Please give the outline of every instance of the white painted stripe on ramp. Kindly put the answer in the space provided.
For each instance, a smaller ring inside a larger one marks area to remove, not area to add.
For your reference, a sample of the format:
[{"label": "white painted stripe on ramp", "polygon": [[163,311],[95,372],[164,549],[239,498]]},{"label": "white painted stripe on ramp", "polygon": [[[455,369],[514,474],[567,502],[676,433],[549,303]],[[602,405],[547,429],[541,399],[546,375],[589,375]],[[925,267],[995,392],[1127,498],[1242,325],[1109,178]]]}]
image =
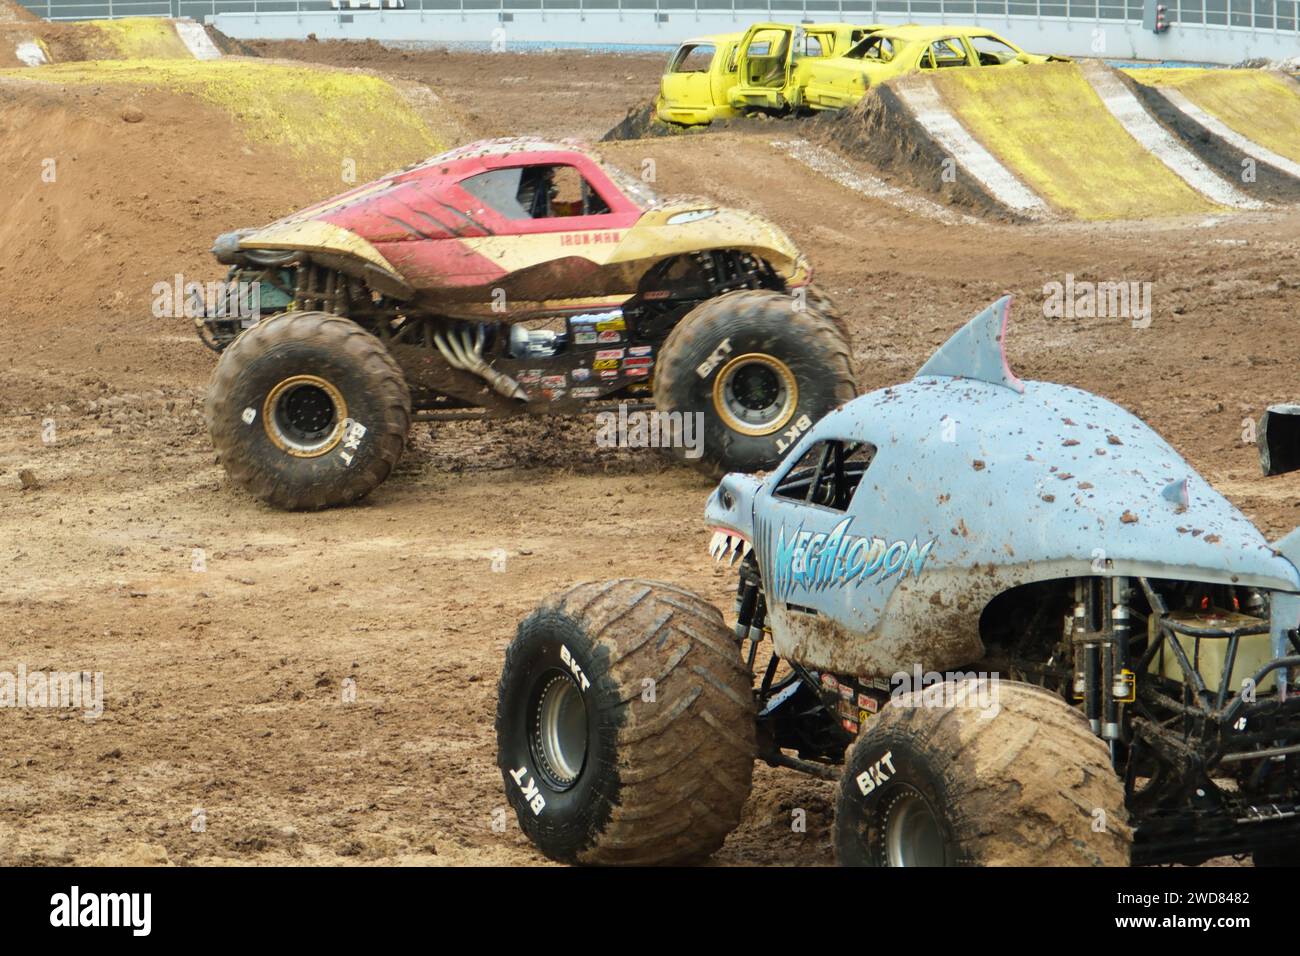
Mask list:
[{"label": "white painted stripe on ramp", "polygon": [[914,195],[864,171],[856,169],[832,151],[803,139],[773,140],[772,145],[806,166],[842,186],[863,195],[939,222],[977,224],[981,222],[976,217],[957,213],[926,198]]},{"label": "white painted stripe on ramp", "polygon": [[15,52],[16,57],[27,66],[32,67],[45,64],[47,60],[44,50],[37,42],[29,40],[18,43]]},{"label": "white painted stripe on ramp", "polygon": [[896,92],[911,110],[923,129],[999,202],[1016,211],[1035,218],[1045,217],[1051,213],[1046,203],[1020,181],[990,153],[961,125],[944,105],[934,87],[928,83],[900,87]]},{"label": "white painted stripe on ramp", "polygon": [[1190,100],[1177,88],[1155,87],[1159,92],[1177,109],[1195,122],[1249,156],[1296,178],[1300,178],[1300,164],[1272,151],[1230,128],[1220,120],[1202,109]]},{"label": "white painted stripe on ramp", "polygon": [[1220,177],[1181,143],[1148,113],[1136,96],[1113,71],[1097,62],[1083,65],[1084,75],[1105,106],[1133,138],[1193,189],[1218,204],[1241,209],[1261,209],[1266,205],[1245,195]]},{"label": "white painted stripe on ramp", "polygon": [[193,21],[185,20],[174,21],[175,30],[181,40],[197,60],[212,60],[221,58],[222,54],[212,41],[203,26]]}]

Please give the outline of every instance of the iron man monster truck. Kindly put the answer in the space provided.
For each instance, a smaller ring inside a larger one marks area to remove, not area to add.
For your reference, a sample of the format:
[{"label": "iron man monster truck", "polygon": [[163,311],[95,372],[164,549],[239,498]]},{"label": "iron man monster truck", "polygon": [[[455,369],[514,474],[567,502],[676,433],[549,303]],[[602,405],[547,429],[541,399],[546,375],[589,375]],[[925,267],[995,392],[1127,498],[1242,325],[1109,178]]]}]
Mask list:
[{"label": "iron man monster truck", "polygon": [[693,463],[710,474],[768,469],[825,413],[855,395],[846,331],[827,300],[810,282],[809,264],[782,230],[757,215],[694,199],[659,200],[639,181],[577,145],[507,138],[462,146],[261,227],[223,234],[212,251],[231,270],[218,302],[194,310],[203,341],[222,353],[206,399],[207,421],[220,458],[234,481],[278,508],[309,509],[352,503],[385,480],[402,454],[412,414],[424,419],[558,413],[623,406],[703,415],[702,455]]}]

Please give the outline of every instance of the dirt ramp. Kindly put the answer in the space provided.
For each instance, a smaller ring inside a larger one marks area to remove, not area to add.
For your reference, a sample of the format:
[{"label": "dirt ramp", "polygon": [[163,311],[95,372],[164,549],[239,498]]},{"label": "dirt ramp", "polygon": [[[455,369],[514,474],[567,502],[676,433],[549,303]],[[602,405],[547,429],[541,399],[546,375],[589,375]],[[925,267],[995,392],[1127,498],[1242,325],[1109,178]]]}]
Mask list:
[{"label": "dirt ramp", "polygon": [[[1017,219],[1136,220],[1260,208],[1300,197],[1285,173],[1272,166],[1249,183],[1241,180],[1241,149],[1216,141],[1190,118],[1174,109],[1164,96],[1097,62],[1034,65],[1002,70],[953,70],[904,78],[872,91],[857,107],[822,121],[828,137],[842,150],[955,203]],[[1187,84],[1206,102],[1227,114],[1230,107],[1252,114],[1251,101],[1279,118],[1259,123],[1260,138],[1272,146],[1250,144],[1257,156],[1300,156],[1299,98],[1285,87],[1290,81],[1254,71],[1211,71],[1257,74],[1236,82],[1250,89],[1217,91],[1214,75]]]},{"label": "dirt ramp", "polygon": [[[98,60],[136,60],[140,59],[201,60],[217,59],[225,55],[256,56],[256,51],[246,44],[226,36],[216,29],[191,20],[146,17],[72,22],[49,22],[36,18],[6,20],[0,16],[0,67],[25,66]],[[32,55],[32,46],[40,50],[39,58]]]},{"label": "dirt ramp", "polygon": [[[379,78],[352,72],[230,58],[208,62],[159,60],[74,63],[0,71],[0,189],[7,201],[0,230],[0,354],[109,373],[120,382],[174,368],[179,377],[205,378],[211,357],[198,347],[188,319],[154,315],[157,283],[219,279],[224,271],[208,253],[216,234],[273,220],[297,208],[441,151],[457,142],[433,128],[439,103]],[[76,392],[75,381],[47,384]]]},{"label": "dirt ramp", "polygon": [[0,354],[30,368],[78,369],[78,374],[8,380],[6,402],[59,401],[97,397],[95,381],[109,381],[128,389],[157,379],[161,368],[174,382],[201,382],[211,365],[184,318],[154,316],[154,286],[179,274],[202,281],[222,273],[207,251],[215,234],[241,224],[271,220],[319,194],[274,147],[245,141],[232,116],[215,107],[167,92],[104,86],[97,89],[48,87],[0,79],[0,191],[7,199],[0,229]]},{"label": "dirt ramp", "polygon": [[0,70],[0,74],[37,92],[61,86],[86,90],[107,86],[127,91],[163,91],[216,108],[235,120],[240,139],[281,149],[295,170],[341,192],[351,181],[362,182],[442,151],[463,138],[464,131],[433,91],[359,72],[238,58],[224,58],[216,61],[144,60],[103,61],[56,64],[34,70]]},{"label": "dirt ramp", "polygon": [[1135,69],[1122,71],[1125,80],[1150,111],[1204,161],[1225,178],[1240,183],[1242,189],[1267,202],[1300,202],[1300,83],[1280,72],[1256,69],[1207,70],[1203,69]]},{"label": "dirt ramp", "polygon": [[892,177],[895,181],[949,204],[988,217],[1021,220],[1026,218],[1010,209],[980,181],[970,176],[960,176],[949,153],[921,123],[913,107],[905,102],[892,84],[874,88],[853,108],[819,117],[809,125],[810,141],[828,143],[853,160],[862,160]]},{"label": "dirt ramp", "polygon": [[14,0],[0,0],[0,23],[21,22],[35,22],[41,19]]}]

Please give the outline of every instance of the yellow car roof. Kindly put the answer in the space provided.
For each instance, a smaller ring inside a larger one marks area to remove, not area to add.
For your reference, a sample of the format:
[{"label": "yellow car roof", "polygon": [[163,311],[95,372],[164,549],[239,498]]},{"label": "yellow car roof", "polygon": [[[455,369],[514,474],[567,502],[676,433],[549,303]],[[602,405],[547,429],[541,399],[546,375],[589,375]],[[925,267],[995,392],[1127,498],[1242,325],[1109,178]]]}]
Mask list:
[{"label": "yellow car roof", "polygon": [[840,22],[832,22],[830,23],[823,23],[801,24],[805,31],[814,30],[836,30],[844,28],[869,30],[878,31],[886,29],[885,25],[878,24]]},{"label": "yellow car roof", "polygon": [[718,44],[741,39],[745,34],[736,32],[730,33],[707,35],[689,38],[681,42],[678,46],[678,48],[685,45],[707,43]]},{"label": "yellow car roof", "polygon": [[923,40],[934,40],[954,36],[967,36],[990,35],[1004,39],[994,31],[974,25],[927,25],[909,24],[896,27],[887,27],[876,32],[889,37],[908,41]]}]

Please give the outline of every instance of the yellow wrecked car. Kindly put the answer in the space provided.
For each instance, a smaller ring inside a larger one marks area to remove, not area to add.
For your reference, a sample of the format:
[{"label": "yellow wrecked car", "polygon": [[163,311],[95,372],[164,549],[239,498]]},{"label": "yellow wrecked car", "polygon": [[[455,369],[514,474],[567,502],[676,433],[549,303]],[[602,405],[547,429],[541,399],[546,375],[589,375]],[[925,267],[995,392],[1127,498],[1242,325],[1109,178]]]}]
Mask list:
[{"label": "yellow wrecked car", "polygon": [[704,36],[685,40],[670,57],[656,103],[656,117],[664,122],[686,126],[707,124],[717,119],[733,117],[753,108],[779,111],[798,106],[811,63],[845,54],[878,26],[841,23],[795,25],[775,23],[759,23],[744,32]]},{"label": "yellow wrecked car", "polygon": [[756,109],[781,112],[802,106],[804,88],[816,65],[845,55],[863,40],[882,28],[879,24],[865,25],[842,23],[793,25],[774,23],[760,23],[751,26],[739,43],[736,54],[738,79],[729,92],[730,105],[739,110]]},{"label": "yellow wrecked car", "polygon": [[822,110],[844,108],[858,102],[869,87],[901,75],[924,70],[966,67],[1010,67],[1054,61],[1069,62],[1066,57],[1028,53],[992,31],[973,26],[933,26],[908,25],[879,30],[864,38],[842,55],[809,62],[801,103],[808,108]]},{"label": "yellow wrecked car", "polygon": [[662,76],[654,113],[660,121],[681,125],[706,125],[717,119],[736,115],[729,102],[729,91],[737,83],[736,48],[744,34],[739,32],[691,38],[682,43],[670,58],[666,72]]}]

